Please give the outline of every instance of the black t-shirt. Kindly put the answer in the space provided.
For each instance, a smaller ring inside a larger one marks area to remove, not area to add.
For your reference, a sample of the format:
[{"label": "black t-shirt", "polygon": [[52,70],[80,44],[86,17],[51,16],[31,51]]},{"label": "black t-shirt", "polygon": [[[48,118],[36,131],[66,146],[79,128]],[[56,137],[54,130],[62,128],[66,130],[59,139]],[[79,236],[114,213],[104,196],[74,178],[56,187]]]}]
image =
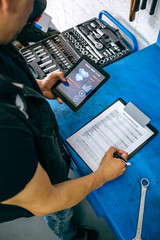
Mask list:
[{"label": "black t-shirt", "polygon": [[[12,128],[4,128],[0,127],[0,202],[8,199],[12,197],[18,193],[23,190],[26,185],[33,177],[35,173],[37,166],[38,162],[36,154],[34,147],[33,136],[24,130],[20,129],[16,129]],[[28,87],[35,88],[34,85],[36,86],[36,83],[34,83],[34,79],[30,80],[27,74],[16,62],[21,61],[23,62],[23,59],[19,58],[18,60],[13,61],[13,56],[17,57],[18,56],[16,52],[11,46],[4,47],[0,46],[0,74],[4,74],[12,78],[16,82],[21,83]],[[6,55],[5,51],[9,53]],[[11,50],[12,54],[9,54]],[[24,64],[24,70],[25,68],[25,62]]]},{"label": "black t-shirt", "polygon": [[0,202],[12,197],[24,189],[25,185],[30,181],[35,173],[37,167],[37,163],[38,163],[34,147],[33,137],[26,131],[21,129],[7,128],[0,128],[0,185]]}]

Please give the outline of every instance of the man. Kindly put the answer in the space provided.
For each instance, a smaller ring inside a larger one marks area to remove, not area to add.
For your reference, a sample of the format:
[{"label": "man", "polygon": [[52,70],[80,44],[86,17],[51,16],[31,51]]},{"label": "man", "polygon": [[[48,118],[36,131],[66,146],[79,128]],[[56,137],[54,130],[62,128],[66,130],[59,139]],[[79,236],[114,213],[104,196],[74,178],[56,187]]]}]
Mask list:
[{"label": "man", "polygon": [[23,0],[19,1],[15,0],[0,0],[0,81],[0,183],[0,222],[12,220],[20,217],[41,216],[46,216],[46,220],[48,224],[54,231],[59,239],[71,240],[72,239],[98,239],[93,236],[91,231],[79,231],[72,225],[70,221],[72,214],[70,207],[74,206],[87,196],[90,192],[101,186],[105,183],[118,177],[126,170],[125,165],[120,159],[112,157],[116,149],[123,157],[127,158],[127,153],[112,147],[108,150],[102,160],[98,170],[87,176],[78,179],[66,181],[68,172],[69,156],[64,148],[58,133],[58,127],[54,115],[45,98],[56,99],[59,103],[63,103],[61,99],[53,95],[51,89],[57,80],[66,81],[64,77],[63,73],[52,73],[45,79],[35,81],[27,66],[22,58],[9,42],[14,39],[17,33],[21,31],[27,20],[29,15],[32,11],[33,4],[33,0]]}]

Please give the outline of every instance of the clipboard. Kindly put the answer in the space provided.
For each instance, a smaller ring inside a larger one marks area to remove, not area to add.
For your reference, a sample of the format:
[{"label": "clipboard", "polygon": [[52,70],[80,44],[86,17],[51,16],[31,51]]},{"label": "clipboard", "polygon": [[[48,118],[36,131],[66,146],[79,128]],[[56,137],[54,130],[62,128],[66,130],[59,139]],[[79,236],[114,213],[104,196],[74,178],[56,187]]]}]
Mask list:
[{"label": "clipboard", "polygon": [[92,171],[97,170],[103,156],[110,146],[116,147],[128,152],[128,160],[135,154],[154,137],[160,132],[150,124],[150,120],[148,116],[147,116],[131,102],[127,103],[121,98],[119,98],[99,114],[78,130],[68,138],[67,137],[66,141],[70,146],[88,166]]}]

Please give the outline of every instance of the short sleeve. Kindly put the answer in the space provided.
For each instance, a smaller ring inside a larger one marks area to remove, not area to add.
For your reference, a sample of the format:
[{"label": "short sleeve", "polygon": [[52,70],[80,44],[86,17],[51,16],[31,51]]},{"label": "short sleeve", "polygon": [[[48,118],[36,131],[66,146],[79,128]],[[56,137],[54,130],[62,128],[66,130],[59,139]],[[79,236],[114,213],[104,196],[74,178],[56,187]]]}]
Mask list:
[{"label": "short sleeve", "polygon": [[18,193],[23,190],[26,185],[33,177],[37,168],[38,162],[35,150],[34,144],[34,140],[32,134],[22,129],[8,128],[0,128],[0,202],[8,199],[14,196]]}]

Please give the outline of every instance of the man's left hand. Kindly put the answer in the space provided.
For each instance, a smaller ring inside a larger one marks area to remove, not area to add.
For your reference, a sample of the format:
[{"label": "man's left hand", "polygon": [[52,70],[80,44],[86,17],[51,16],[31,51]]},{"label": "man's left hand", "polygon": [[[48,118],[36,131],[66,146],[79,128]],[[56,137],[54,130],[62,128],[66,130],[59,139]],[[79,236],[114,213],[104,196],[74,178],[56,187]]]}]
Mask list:
[{"label": "man's left hand", "polygon": [[42,80],[38,80],[37,78],[37,82],[44,96],[45,97],[49,99],[56,99],[60,105],[61,104],[63,103],[62,99],[58,97],[54,94],[53,95],[52,89],[53,87],[59,80],[63,82],[66,82],[66,78],[64,76],[63,72],[52,72],[52,73]]}]

